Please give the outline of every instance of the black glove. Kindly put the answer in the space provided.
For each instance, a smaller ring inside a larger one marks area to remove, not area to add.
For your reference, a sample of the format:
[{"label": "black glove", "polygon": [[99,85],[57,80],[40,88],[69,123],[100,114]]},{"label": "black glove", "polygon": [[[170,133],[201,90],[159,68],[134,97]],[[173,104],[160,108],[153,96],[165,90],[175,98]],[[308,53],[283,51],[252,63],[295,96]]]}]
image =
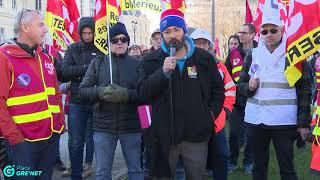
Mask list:
[{"label": "black glove", "polygon": [[108,91],[113,89],[113,87],[111,87],[110,85],[106,87],[100,87],[98,91],[98,95],[99,99],[103,101],[107,101],[104,97],[104,96],[106,93]]},{"label": "black glove", "polygon": [[110,84],[108,87],[110,86],[110,88],[106,90],[103,96],[103,98],[106,102],[107,101],[115,103],[127,103],[129,99],[128,92],[127,88],[122,87],[115,84]]}]

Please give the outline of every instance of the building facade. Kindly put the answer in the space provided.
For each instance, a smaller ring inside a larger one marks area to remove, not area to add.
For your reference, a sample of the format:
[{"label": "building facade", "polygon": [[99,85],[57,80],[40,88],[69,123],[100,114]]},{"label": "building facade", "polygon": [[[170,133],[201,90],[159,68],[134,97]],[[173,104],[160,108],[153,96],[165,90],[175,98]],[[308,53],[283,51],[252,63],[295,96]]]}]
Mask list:
[{"label": "building facade", "polygon": [[[226,54],[227,52],[227,41],[229,36],[234,34],[238,32],[241,25],[244,24],[245,18],[245,0],[186,0],[187,7],[185,15],[186,21],[189,27],[201,28],[205,29],[211,33],[214,41],[215,37],[219,38],[220,51]],[[257,4],[257,0],[251,0],[249,1],[252,13],[254,15],[256,10]],[[213,5],[216,8],[212,9]]]},{"label": "building facade", "polygon": [[[38,10],[44,14],[45,14],[47,0],[0,0],[0,43],[2,43],[6,40],[15,37],[13,29],[13,24],[15,20],[16,15],[18,11],[24,8],[29,9],[34,9]],[[148,20],[147,16],[140,13],[135,15],[125,15],[123,19],[127,27],[128,32],[132,40],[133,43],[136,38],[136,43],[149,45],[150,39],[150,20]],[[94,10],[95,0],[76,0],[78,7],[79,12],[81,16],[94,16]]]},{"label": "building facade", "polygon": [[123,22],[126,26],[127,30],[131,40],[130,39],[131,43],[134,43],[139,45],[143,44],[144,45],[149,46],[150,42],[150,21],[145,14],[141,14],[140,16],[128,15],[124,15],[123,18]]},{"label": "building facade", "polygon": [[1,44],[4,40],[9,39],[14,37],[13,24],[15,20],[16,15],[18,11],[24,8],[29,9],[36,9],[42,12],[46,11],[45,10],[46,0],[0,0],[0,42]]}]

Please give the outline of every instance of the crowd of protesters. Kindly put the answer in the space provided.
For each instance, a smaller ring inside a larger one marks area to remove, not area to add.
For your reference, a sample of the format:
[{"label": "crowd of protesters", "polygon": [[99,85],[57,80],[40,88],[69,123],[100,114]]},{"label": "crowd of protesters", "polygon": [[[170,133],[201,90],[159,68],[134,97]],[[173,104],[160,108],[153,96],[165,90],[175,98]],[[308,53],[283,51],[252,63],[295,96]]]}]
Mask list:
[{"label": "crowd of protesters", "polygon": [[[280,14],[263,18],[259,33],[253,24],[243,24],[236,35],[230,35],[227,43],[229,48],[226,59],[222,62],[216,57],[211,36],[207,30],[196,27],[187,29],[183,14],[180,10],[170,9],[161,13],[160,26],[153,31],[150,38],[151,47],[147,50],[145,45],[140,45],[132,42],[124,24],[119,22],[110,28],[109,33],[110,43],[109,48],[111,55],[104,55],[94,44],[95,23],[92,17],[81,17],[78,29],[81,40],[69,46],[63,57],[54,55],[43,47],[44,37],[48,30],[39,12],[31,10],[23,10],[18,13],[14,28],[17,37],[0,46],[0,124],[1,170],[10,165],[26,167],[34,171],[42,171],[41,175],[25,177],[14,175],[4,179],[51,179],[54,167],[62,171],[61,176],[69,177],[73,180],[79,180],[95,174],[97,180],[111,180],[113,163],[116,147],[119,140],[128,171],[128,180],[152,179],[156,180],[175,179],[200,180],[210,177],[215,180],[226,180],[229,174],[238,168],[239,152],[244,149],[243,169],[245,174],[251,174],[254,180],[266,180],[268,176],[269,152],[270,141],[273,141],[282,180],[298,180],[295,169],[293,148],[295,139],[299,148],[305,148],[307,140],[310,134],[311,106],[316,98],[315,73],[319,57],[315,54],[311,61],[302,62],[302,76],[291,88],[283,73],[289,63],[285,57],[285,44]],[[59,142],[60,134],[68,132],[68,147],[70,164],[64,165],[60,157]],[[142,127],[143,113],[147,113],[150,122],[148,127]],[[138,111],[139,107],[148,107],[146,112]],[[259,45],[254,39],[260,33]],[[95,156],[96,168],[91,167]]]}]

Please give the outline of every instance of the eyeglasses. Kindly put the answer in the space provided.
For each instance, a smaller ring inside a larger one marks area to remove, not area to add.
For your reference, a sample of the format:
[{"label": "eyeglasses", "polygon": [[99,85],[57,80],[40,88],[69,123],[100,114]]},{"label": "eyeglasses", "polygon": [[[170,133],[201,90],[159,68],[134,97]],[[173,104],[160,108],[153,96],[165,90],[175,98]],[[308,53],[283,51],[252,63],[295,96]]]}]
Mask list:
[{"label": "eyeglasses", "polygon": [[113,38],[110,40],[112,44],[117,44],[119,41],[120,39],[121,43],[126,43],[130,40],[126,37],[121,37],[119,38]]},{"label": "eyeglasses", "polygon": [[195,40],[194,42],[196,46],[209,46],[210,44],[211,43],[207,40]]},{"label": "eyeglasses", "polygon": [[21,21],[23,16],[25,12],[31,12],[31,10],[24,8],[23,8],[20,15],[19,19],[18,23],[19,22],[20,25],[21,23]]},{"label": "eyeglasses", "polygon": [[279,31],[276,29],[269,29],[271,30],[264,29],[266,30],[262,30],[261,33],[263,35],[267,35],[270,31],[271,34],[275,34]]},{"label": "eyeglasses", "polygon": [[152,41],[156,41],[161,40],[161,37],[152,37]]},{"label": "eyeglasses", "polygon": [[249,34],[249,32],[241,31],[239,31],[238,34]]}]

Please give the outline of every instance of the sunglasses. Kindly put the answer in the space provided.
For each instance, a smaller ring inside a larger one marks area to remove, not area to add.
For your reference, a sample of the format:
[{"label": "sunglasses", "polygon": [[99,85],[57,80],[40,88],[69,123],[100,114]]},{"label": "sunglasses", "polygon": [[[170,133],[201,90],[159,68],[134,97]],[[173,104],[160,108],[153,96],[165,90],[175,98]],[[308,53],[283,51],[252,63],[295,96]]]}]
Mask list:
[{"label": "sunglasses", "polygon": [[116,44],[120,41],[119,40],[123,43],[126,43],[130,40],[126,37],[121,37],[119,38],[113,38],[110,40],[112,44]]},{"label": "sunglasses", "polygon": [[265,30],[267,29],[261,31],[262,36],[263,35],[267,35],[270,31],[271,34],[275,34],[279,31],[276,29]]},{"label": "sunglasses", "polygon": [[31,12],[31,10],[24,8],[23,8],[20,15],[19,19],[18,23],[19,22],[20,25],[21,23],[22,18],[24,14],[24,13],[29,12]]}]

